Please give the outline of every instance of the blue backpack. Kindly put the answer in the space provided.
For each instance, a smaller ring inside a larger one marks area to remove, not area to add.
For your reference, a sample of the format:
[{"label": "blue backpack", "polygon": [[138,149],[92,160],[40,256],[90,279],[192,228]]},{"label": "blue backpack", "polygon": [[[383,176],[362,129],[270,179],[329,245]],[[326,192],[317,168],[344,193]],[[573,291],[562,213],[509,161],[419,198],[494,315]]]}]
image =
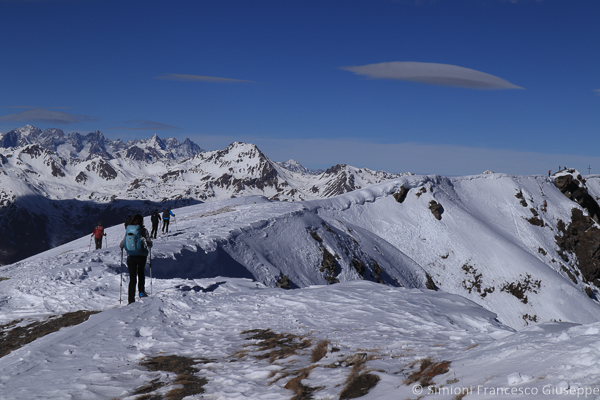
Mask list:
[{"label": "blue backpack", "polygon": [[126,232],[125,245],[124,247],[128,255],[137,256],[148,256],[148,251],[144,242],[142,234],[142,230],[141,226],[137,225],[127,225]]}]

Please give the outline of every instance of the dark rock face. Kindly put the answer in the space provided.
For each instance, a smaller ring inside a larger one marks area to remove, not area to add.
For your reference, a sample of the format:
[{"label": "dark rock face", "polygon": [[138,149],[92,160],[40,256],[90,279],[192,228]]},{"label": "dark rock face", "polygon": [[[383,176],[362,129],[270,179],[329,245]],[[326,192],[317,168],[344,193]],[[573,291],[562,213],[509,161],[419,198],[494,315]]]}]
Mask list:
[{"label": "dark rock face", "polygon": [[77,183],[84,184],[88,179],[87,175],[82,171],[76,176],[76,178],[75,179]]},{"label": "dark rock face", "polygon": [[132,146],[127,150],[126,154],[126,158],[131,159],[138,161],[142,161],[146,160],[146,155],[142,149],[136,146]]},{"label": "dark rock face", "polygon": [[574,254],[577,258],[581,273],[586,282],[593,282],[596,286],[600,286],[600,230],[591,218],[587,216],[578,208],[572,208],[572,220],[568,227],[559,223],[559,229],[561,234],[555,237],[557,244],[563,253],[568,252]]},{"label": "dark rock face", "polygon": [[397,202],[401,203],[405,200],[409,190],[403,186],[401,186],[399,191],[395,192],[393,195],[393,196]]},{"label": "dark rock face", "polygon": [[432,213],[436,219],[441,220],[441,216],[443,212],[443,207],[439,203],[434,200],[431,200],[429,204],[429,208]]},{"label": "dark rock face", "polygon": [[[587,210],[589,214],[596,222],[600,222],[600,206],[588,192],[584,185],[585,181],[579,174],[575,177],[572,175],[563,175],[555,178],[555,183],[561,192]],[[574,174],[576,170],[568,170],[566,171]]]}]

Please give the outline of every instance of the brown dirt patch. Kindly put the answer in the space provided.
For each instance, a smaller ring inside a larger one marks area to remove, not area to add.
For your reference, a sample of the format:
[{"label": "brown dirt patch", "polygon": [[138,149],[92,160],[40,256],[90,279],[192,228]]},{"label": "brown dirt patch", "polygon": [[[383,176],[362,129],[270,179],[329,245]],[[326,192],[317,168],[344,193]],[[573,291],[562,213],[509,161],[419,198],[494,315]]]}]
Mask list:
[{"label": "brown dirt patch", "polygon": [[205,393],[203,386],[208,382],[207,378],[195,376],[196,371],[195,365],[210,362],[214,360],[202,359],[195,359],[187,357],[175,355],[165,355],[151,358],[142,362],[141,365],[151,371],[167,371],[177,374],[174,380],[167,385],[174,385],[178,386],[172,389],[164,395],[158,394],[148,394],[166,385],[167,383],[155,380],[149,384],[138,389],[133,394],[145,394],[135,399],[138,400],[180,400],[188,396]]},{"label": "brown dirt patch", "polygon": [[38,339],[51,333],[55,332],[64,327],[74,326],[86,321],[93,314],[99,313],[99,311],[78,310],[78,311],[66,313],[58,316],[51,316],[41,321],[36,321],[24,326],[17,326],[24,320],[17,320],[0,326],[0,358]]}]

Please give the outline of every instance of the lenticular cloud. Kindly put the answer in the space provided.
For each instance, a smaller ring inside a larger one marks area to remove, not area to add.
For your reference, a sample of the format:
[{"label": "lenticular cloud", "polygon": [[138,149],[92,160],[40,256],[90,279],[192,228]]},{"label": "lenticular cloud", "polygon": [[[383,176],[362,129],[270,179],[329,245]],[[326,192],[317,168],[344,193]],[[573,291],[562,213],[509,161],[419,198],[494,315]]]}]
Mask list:
[{"label": "lenticular cloud", "polygon": [[475,89],[524,89],[503,79],[493,75],[471,69],[453,65],[433,63],[413,62],[388,62],[358,66],[341,67],[341,69],[353,72],[374,79],[390,79],[403,80],[438,85],[459,87]]}]

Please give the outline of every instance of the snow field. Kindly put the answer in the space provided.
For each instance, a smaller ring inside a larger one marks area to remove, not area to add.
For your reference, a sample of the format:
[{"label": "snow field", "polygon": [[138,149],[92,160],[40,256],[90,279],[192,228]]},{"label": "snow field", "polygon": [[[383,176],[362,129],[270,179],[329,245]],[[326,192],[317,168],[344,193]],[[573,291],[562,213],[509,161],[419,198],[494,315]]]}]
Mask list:
[{"label": "snow field", "polygon": [[[405,177],[327,200],[300,203],[270,202],[261,197],[230,199],[175,210],[170,235],[159,236],[152,250],[153,296],[128,306],[118,302],[121,279],[119,242],[124,234],[122,225],[108,228],[109,248],[90,251],[88,236],[9,266],[0,266],[0,298],[0,324],[84,309],[101,311],[86,322],[42,337],[0,359],[0,399],[61,398],[134,400],[134,391],[154,380],[172,381],[173,373],[147,370],[139,363],[157,355],[178,355],[198,359],[198,376],[206,377],[205,393],[191,398],[224,399],[287,399],[294,395],[285,385],[303,371],[308,372],[301,384],[317,389],[314,399],[337,399],[352,371],[351,358],[365,353],[365,370],[381,379],[364,399],[453,399],[464,389],[466,399],[557,398],[600,398],[598,378],[600,359],[598,305],[582,293],[583,283],[573,284],[550,259],[558,259],[554,241],[558,219],[568,220],[573,204],[543,177],[488,176],[449,179],[438,177]],[[285,358],[263,359],[259,339],[249,340],[247,330],[264,330],[312,341],[310,345]],[[404,383],[423,358],[450,362],[448,371],[433,378],[434,386],[426,387]],[[368,264],[373,258],[402,288],[363,280],[351,264],[354,257]],[[527,293],[527,304],[501,289],[503,283],[517,280],[527,274],[541,281],[540,288]],[[338,257],[340,283],[328,286],[319,268],[324,248]],[[310,352],[322,339],[331,342],[326,357],[313,364]],[[273,288],[279,274],[284,273],[301,289],[287,291]],[[426,206],[434,199],[444,206],[441,222],[435,219]],[[530,208],[537,209],[547,225],[534,227],[526,219],[532,216]],[[412,190],[401,205],[391,196],[402,185]],[[424,290],[426,271],[443,290]],[[480,288],[495,288],[484,296],[474,284],[469,291],[465,283],[475,283],[480,273]],[[521,318],[525,313],[537,315],[538,324]],[[125,268],[122,297],[126,299],[128,277]],[[519,191],[528,205],[520,206]]]}]

